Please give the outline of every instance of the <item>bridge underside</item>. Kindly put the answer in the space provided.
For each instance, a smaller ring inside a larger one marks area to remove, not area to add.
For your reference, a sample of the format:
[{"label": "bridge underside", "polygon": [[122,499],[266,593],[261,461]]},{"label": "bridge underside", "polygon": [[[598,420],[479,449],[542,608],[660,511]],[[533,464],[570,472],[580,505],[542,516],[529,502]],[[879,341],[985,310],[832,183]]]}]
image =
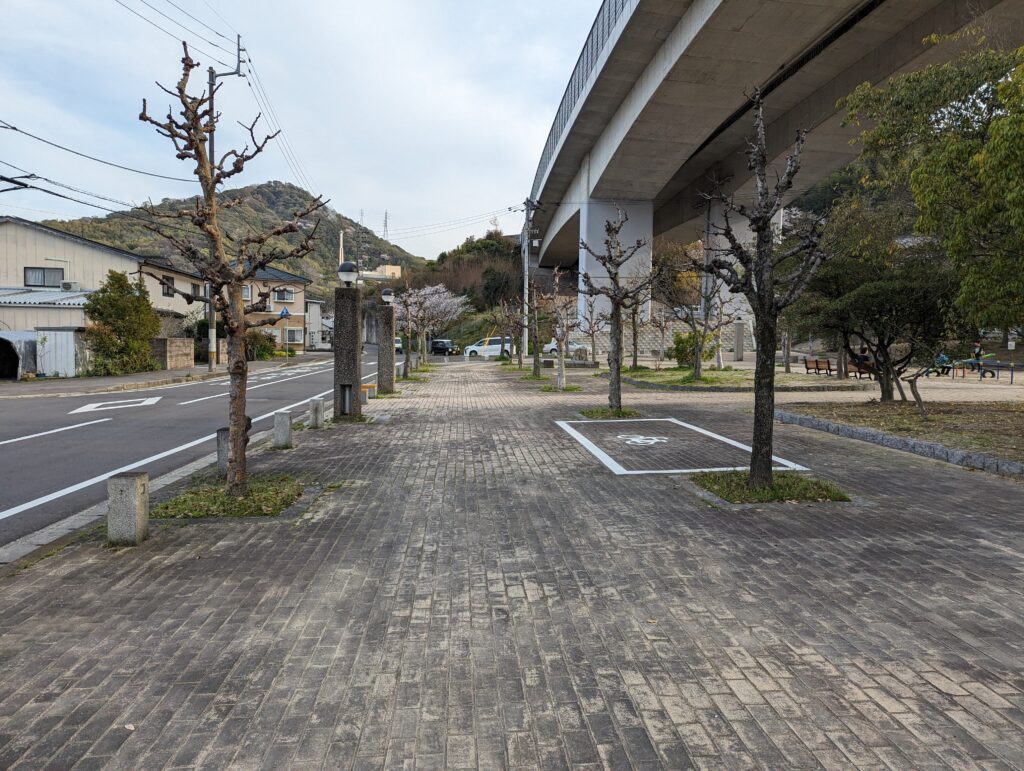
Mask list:
[{"label": "bridge underside", "polygon": [[[637,13],[674,7],[678,18],[672,26],[672,12],[658,14],[663,41],[612,111],[609,95],[601,103],[582,98],[578,117],[541,186],[542,207],[533,220],[541,241],[538,264],[543,267],[582,265],[579,241],[596,235],[586,208],[616,202],[629,206],[648,202],[654,211],[648,236],[686,242],[703,237],[704,223],[700,195],[713,179],[725,180],[727,189],[741,199],[752,194],[744,149],[753,124],[747,94],[757,84],[767,93],[768,144],[774,164],[781,167],[798,127],[810,130],[794,197],[855,157],[859,149],[850,143],[859,129],[844,127],[836,103],[862,82],[880,83],[895,74],[949,58],[956,50],[953,44],[931,47],[921,41],[932,33],[949,34],[976,23],[1003,46],[1024,43],[1024,0],[872,0],[864,4],[840,0],[801,2],[697,0],[691,4],[637,2]],[[592,89],[615,94],[639,68],[635,57],[629,61],[622,39],[614,44]]]}]

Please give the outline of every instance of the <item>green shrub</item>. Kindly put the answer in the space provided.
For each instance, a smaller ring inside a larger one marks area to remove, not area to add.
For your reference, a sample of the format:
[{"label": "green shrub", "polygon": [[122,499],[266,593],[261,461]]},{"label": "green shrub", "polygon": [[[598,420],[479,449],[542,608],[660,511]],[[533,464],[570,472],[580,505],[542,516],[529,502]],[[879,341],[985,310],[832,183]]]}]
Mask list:
[{"label": "green shrub", "polygon": [[265,332],[255,329],[249,329],[246,334],[246,355],[248,360],[270,360],[275,354],[276,343],[273,337]]},{"label": "green shrub", "polygon": [[[673,340],[673,344],[668,353],[676,361],[678,368],[685,368],[694,366],[695,356],[694,334],[690,333],[684,334],[676,332]],[[717,347],[716,343],[708,343],[702,353],[702,360],[707,361],[713,359]]]},{"label": "green shrub", "polygon": [[85,339],[92,355],[91,375],[115,375],[159,369],[151,354],[150,341],[160,333],[161,320],[150,304],[148,292],[141,276],[133,283],[126,274],[110,269],[106,280],[85,302],[84,311],[87,318],[94,323],[85,330]]}]

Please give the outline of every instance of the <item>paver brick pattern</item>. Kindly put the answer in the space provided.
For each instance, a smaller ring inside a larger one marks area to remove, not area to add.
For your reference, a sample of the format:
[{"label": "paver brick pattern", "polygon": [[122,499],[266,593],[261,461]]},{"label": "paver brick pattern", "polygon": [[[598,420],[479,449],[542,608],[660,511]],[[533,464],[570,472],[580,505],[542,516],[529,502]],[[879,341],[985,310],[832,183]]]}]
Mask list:
[{"label": "paver brick pattern", "polygon": [[[778,505],[725,511],[703,502],[672,476],[616,477],[552,422],[598,402],[605,383],[582,377],[582,394],[546,394],[491,365],[448,365],[423,384],[402,384],[403,397],[370,402],[374,422],[297,433],[295,450],[257,455],[255,470],[286,469],[324,490],[300,519],[157,526],[152,539],[139,548],[113,550],[86,540],[0,583],[0,767],[27,768],[844,768],[1024,768],[1024,520],[1021,484],[794,427],[780,427],[778,452],[838,482],[857,498],[850,504]],[[743,441],[750,417],[735,407],[693,406],[685,394],[630,392],[626,400],[651,416],[674,416]]]}]

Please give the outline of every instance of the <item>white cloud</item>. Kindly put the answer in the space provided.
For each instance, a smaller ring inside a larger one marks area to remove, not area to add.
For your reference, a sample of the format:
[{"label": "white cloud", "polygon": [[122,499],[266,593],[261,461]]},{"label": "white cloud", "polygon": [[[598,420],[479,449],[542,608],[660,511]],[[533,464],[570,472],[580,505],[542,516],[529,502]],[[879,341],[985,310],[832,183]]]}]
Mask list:
[{"label": "white cloud", "polygon": [[[486,0],[380,0],[372,4],[352,0],[281,3],[270,0],[211,0],[223,17],[241,32],[289,138],[312,180],[337,210],[355,218],[364,209],[366,224],[380,230],[387,209],[393,230],[460,218],[518,203],[526,196],[555,109],[600,2],[596,0],[509,3]],[[75,4],[51,0],[5,0],[5,22],[0,30],[0,76],[6,88],[0,118],[66,145],[158,173],[189,176],[162,139],[136,119],[144,95],[154,111],[167,102],[153,82],[171,83],[177,76],[180,51],[174,41],[111,0]],[[7,131],[0,131],[0,159],[90,190],[131,201],[187,194],[190,185],[125,174],[60,152]],[[218,137],[219,148],[242,139],[234,120],[250,120],[257,108],[244,80],[226,77],[218,103],[226,118]],[[488,227],[485,221],[445,233],[398,241],[412,252],[431,256]],[[38,194],[8,193],[0,201],[0,212],[13,204],[76,216],[93,212],[84,207]],[[294,178],[280,151],[272,151],[259,159],[239,182]],[[177,4],[230,37],[232,31],[200,0],[176,0]],[[230,44],[184,16],[165,0],[150,0],[150,4],[227,48]],[[171,31],[182,32],[138,0],[122,1]],[[502,218],[506,231],[519,228],[520,213]],[[195,44],[227,59],[228,55],[195,38]]]}]

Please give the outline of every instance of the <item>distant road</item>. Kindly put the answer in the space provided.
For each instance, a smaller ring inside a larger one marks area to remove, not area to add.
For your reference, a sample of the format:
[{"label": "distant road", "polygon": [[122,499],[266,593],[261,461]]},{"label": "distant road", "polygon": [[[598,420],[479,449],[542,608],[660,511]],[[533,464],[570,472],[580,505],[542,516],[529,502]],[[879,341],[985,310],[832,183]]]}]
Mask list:
[{"label": "distant road", "polygon": [[[6,544],[92,506],[105,498],[107,476],[127,470],[148,470],[151,479],[174,470],[214,451],[216,429],[227,424],[227,376],[198,382],[120,392],[68,397],[45,397],[22,399],[0,399],[0,545]],[[256,373],[249,377],[247,411],[254,421],[253,432],[270,429],[274,411],[290,408],[297,412],[305,410],[307,401],[318,396],[331,397],[333,359],[312,359],[308,364]],[[376,381],[376,346],[367,346],[363,364],[364,382]]]}]

